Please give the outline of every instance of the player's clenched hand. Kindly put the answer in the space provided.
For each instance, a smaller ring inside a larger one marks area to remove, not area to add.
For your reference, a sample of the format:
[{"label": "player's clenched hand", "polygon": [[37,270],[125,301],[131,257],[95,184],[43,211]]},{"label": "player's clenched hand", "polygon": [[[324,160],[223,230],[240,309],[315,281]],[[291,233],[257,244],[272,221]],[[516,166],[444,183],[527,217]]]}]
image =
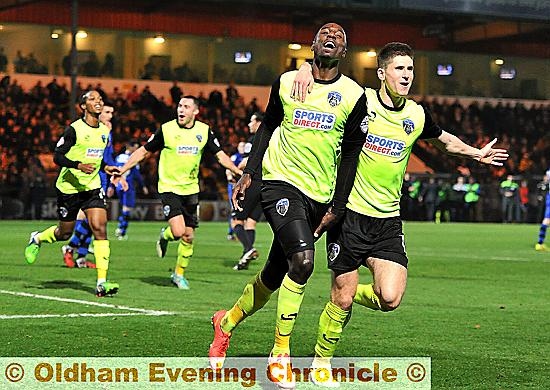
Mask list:
[{"label": "player's clenched hand", "polygon": [[89,163],[79,163],[78,165],[78,169],[84,173],[89,174],[93,173],[95,170],[95,164]]},{"label": "player's clenched hand", "polygon": [[245,193],[249,186],[251,185],[252,179],[250,174],[244,173],[235,185],[233,189],[232,199],[233,208],[239,211],[242,211],[241,203],[245,200]]},{"label": "player's clenched hand", "polygon": [[340,218],[341,217],[333,213],[331,208],[329,208],[325,215],[323,217],[319,225],[316,229],[314,233],[314,237],[316,238],[320,237],[323,233],[323,232],[327,230],[337,222]]},{"label": "player's clenched hand", "polygon": [[307,93],[311,93],[314,83],[314,78],[313,78],[311,65],[307,63],[302,64],[294,80],[292,87],[290,96],[295,100],[297,100],[303,103],[306,99]]}]

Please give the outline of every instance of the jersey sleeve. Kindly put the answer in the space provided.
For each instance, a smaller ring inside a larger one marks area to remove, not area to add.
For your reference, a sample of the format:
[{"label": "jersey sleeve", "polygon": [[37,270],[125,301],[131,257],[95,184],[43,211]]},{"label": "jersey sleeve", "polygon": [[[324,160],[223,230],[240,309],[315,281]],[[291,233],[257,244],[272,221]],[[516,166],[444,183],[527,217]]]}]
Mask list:
[{"label": "jersey sleeve", "polygon": [[162,129],[158,129],[155,133],[144,146],[145,150],[149,152],[155,152],[163,149],[165,144]]},{"label": "jersey sleeve", "polygon": [[68,153],[72,146],[76,145],[76,131],[72,126],[68,126],[62,136],[57,143],[56,147],[54,151],[54,162],[58,165],[62,167],[73,168],[78,168],[79,161],[75,161],[71,160],[66,157],[66,153]]},{"label": "jersey sleeve", "polygon": [[344,212],[354,181],[358,162],[358,158],[364,144],[368,131],[368,117],[367,102],[365,94],[362,94],[346,121],[342,143],[341,161],[338,169],[332,208],[335,214],[339,214]]},{"label": "jersey sleeve", "polygon": [[206,146],[211,153],[215,155],[216,154],[220,151],[222,151],[222,149],[219,141],[212,131],[213,130],[209,130],[208,135],[208,139],[206,145]]},{"label": "jersey sleeve", "polygon": [[260,173],[260,169],[261,163],[270,141],[272,135],[275,130],[282,122],[284,115],[283,105],[279,95],[280,87],[280,76],[272,86],[269,100],[264,118],[256,133],[244,172],[253,176]]},{"label": "jersey sleeve", "polygon": [[423,107],[425,116],[425,120],[424,127],[421,134],[419,138],[422,139],[429,139],[438,138],[442,133],[442,129],[438,125],[434,123],[432,116],[427,108]]}]

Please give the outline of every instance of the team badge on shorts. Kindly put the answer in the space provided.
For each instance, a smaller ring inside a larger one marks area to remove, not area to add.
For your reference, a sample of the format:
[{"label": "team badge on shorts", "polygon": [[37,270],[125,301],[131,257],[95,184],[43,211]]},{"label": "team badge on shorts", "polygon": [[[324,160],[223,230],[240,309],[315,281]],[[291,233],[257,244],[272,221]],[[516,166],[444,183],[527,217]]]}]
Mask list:
[{"label": "team badge on shorts", "polygon": [[327,99],[329,104],[333,107],[335,107],[340,104],[341,100],[342,100],[342,96],[339,92],[333,91],[332,91],[328,93],[328,97]]},{"label": "team badge on shorts", "polygon": [[336,259],[340,252],[340,247],[339,245],[334,243],[330,243],[328,247],[328,258],[329,262],[333,262]]},{"label": "team badge on shorts", "polygon": [[60,207],[58,213],[59,211],[59,215],[64,218],[68,215],[68,209],[64,207]]},{"label": "team badge on shorts", "polygon": [[414,122],[410,119],[405,119],[402,124],[403,126],[403,128],[406,134],[409,135],[414,131]]},{"label": "team badge on shorts", "polygon": [[170,214],[170,210],[171,210],[169,205],[165,205],[163,208],[163,213],[165,216],[166,217]]},{"label": "team badge on shorts", "polygon": [[279,215],[284,216],[285,216],[289,208],[289,200],[286,198],[281,198],[276,204],[276,210]]}]

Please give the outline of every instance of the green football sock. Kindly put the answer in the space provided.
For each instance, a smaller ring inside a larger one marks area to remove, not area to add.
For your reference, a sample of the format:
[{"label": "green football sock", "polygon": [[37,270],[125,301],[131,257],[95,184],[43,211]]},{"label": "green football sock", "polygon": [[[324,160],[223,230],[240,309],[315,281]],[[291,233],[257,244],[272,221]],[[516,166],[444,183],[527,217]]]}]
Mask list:
[{"label": "green football sock", "polygon": [[361,284],[357,285],[357,290],[353,300],[356,303],[371,309],[374,310],[382,310],[379,297],[375,293],[373,287],[373,283],[367,285]]},{"label": "green football sock", "polygon": [[338,342],[340,339],[342,331],[347,324],[351,316],[351,310],[343,310],[332,302],[328,302],[325,307],[319,319],[319,323],[317,341],[315,347],[315,353],[316,357],[329,358],[333,356]]},{"label": "green football sock", "polygon": [[109,267],[110,253],[110,245],[108,240],[94,240],[93,242],[94,254],[96,262],[96,267],[98,280],[106,280],[107,276],[107,271]]},{"label": "green football sock", "polygon": [[229,310],[221,321],[221,327],[224,332],[229,333],[243,320],[249,316],[253,315],[257,311],[263,307],[269,300],[273,292],[265,286],[261,279],[261,270],[245,287],[242,294],[233,307],[233,308]]},{"label": "green football sock", "polygon": [[168,241],[174,241],[175,239],[175,238],[171,230],[170,226],[167,226],[163,232],[163,238],[167,240]]},{"label": "green football sock", "polygon": [[180,240],[178,245],[177,256],[177,261],[175,269],[175,275],[183,276],[186,268],[189,266],[190,259],[193,254],[193,243],[189,243],[182,240]]},{"label": "green football sock", "polygon": [[275,335],[275,341],[273,351],[274,356],[281,354],[289,353],[290,347],[290,338],[304,295],[306,285],[301,285],[291,280],[287,273],[284,278],[279,291]]},{"label": "green football sock", "polygon": [[38,239],[40,243],[44,242],[47,243],[52,243],[57,241],[57,239],[55,235],[55,231],[57,228],[56,224],[46,229],[38,234]]}]

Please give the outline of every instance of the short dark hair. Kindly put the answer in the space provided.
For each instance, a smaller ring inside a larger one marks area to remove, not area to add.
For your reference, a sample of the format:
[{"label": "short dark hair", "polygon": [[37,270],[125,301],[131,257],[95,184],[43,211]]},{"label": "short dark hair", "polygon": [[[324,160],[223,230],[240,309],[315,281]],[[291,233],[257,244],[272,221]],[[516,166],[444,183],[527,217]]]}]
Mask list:
[{"label": "short dark hair", "polygon": [[91,91],[85,91],[80,97],[78,103],[79,101],[79,106],[84,105],[85,105]]},{"label": "short dark hair", "polygon": [[192,99],[194,104],[197,108],[198,110],[200,107],[200,102],[198,98],[192,95],[186,95],[181,98],[184,99],[182,98],[188,99]]},{"label": "short dark hair", "polygon": [[260,112],[261,111],[257,111],[255,112],[251,115],[252,116],[250,117],[255,116],[257,121],[262,122],[264,118],[264,113]]},{"label": "short dark hair", "polygon": [[380,51],[378,55],[378,68],[385,69],[394,57],[399,56],[408,56],[414,59],[414,52],[412,48],[408,44],[399,42],[390,42],[383,47]]}]

